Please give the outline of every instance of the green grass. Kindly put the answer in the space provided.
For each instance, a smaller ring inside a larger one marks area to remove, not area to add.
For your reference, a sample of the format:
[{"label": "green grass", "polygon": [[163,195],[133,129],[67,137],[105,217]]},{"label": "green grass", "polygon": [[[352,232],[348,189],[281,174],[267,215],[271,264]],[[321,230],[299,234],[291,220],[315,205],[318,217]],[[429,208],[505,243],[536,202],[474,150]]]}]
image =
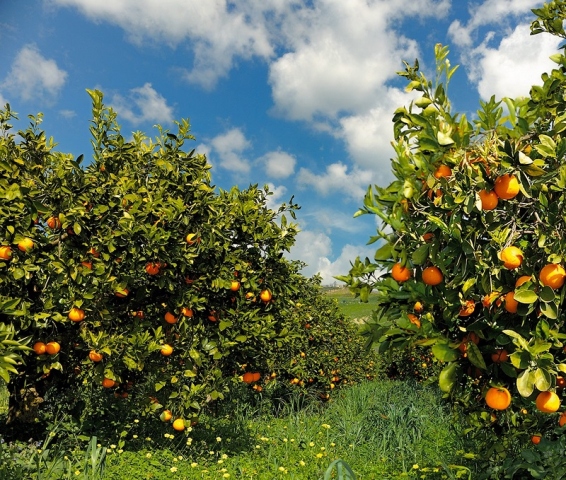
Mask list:
[{"label": "green grass", "polygon": [[354,298],[354,295],[346,288],[327,288],[325,291],[325,295],[336,300],[342,312],[351,319],[360,321],[371,316],[372,311],[376,309],[376,295],[370,294],[368,303],[361,302],[359,298]]}]

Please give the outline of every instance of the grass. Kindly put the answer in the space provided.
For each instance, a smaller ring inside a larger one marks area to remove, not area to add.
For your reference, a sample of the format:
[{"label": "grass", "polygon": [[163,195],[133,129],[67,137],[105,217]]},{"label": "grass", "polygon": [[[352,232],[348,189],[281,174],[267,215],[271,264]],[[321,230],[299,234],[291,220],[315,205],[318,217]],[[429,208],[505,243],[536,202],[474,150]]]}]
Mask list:
[{"label": "grass", "polygon": [[368,303],[361,302],[359,298],[354,298],[354,295],[350,292],[348,288],[343,287],[341,288],[325,288],[325,295],[336,300],[337,301],[341,311],[347,316],[353,320],[361,321],[371,316],[372,311],[376,309],[376,296],[370,294]]}]

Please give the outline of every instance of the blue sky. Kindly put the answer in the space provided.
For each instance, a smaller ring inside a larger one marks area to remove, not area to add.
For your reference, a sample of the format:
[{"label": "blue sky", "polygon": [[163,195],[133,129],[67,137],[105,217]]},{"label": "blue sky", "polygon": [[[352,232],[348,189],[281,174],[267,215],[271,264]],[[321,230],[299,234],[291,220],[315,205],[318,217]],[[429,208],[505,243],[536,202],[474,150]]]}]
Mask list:
[{"label": "blue sky", "polygon": [[390,168],[393,110],[411,100],[395,73],[418,56],[422,69],[430,74],[434,44],[449,44],[452,63],[462,65],[449,90],[455,109],[471,116],[482,98],[527,95],[532,84],[540,83],[540,74],[553,68],[549,59],[560,43],[547,35],[529,36],[530,10],[543,4],[539,0],[257,0],[0,0],[0,103],[9,102],[25,126],[27,114],[44,113],[44,128],[58,143],[58,150],[91,158],[89,131],[90,99],[84,90],[98,88],[105,93],[105,102],[115,108],[124,136],[139,129],[153,136],[155,123],[171,129],[175,119],[188,118],[197,139],[193,147],[209,157],[214,183],[222,188],[269,184],[274,193],[271,199],[274,206],[293,196],[302,207],[297,217],[301,230],[290,256],[308,263],[305,274],[321,273],[325,283],[333,283],[333,275],[346,274],[355,256],[371,256],[376,248],[365,244],[375,230],[375,217],[352,218],[369,184],[387,185],[391,180]]}]

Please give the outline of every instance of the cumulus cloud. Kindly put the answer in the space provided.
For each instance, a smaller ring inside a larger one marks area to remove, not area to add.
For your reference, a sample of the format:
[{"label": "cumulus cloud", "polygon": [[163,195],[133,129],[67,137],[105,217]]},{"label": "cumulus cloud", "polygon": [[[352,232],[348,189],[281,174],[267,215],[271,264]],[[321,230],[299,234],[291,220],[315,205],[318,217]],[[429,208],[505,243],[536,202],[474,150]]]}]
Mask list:
[{"label": "cumulus cloud", "polygon": [[324,196],[331,194],[338,194],[357,201],[362,199],[366,191],[369,184],[373,183],[374,174],[372,172],[355,167],[348,173],[348,166],[342,163],[335,163],[327,166],[325,173],[318,175],[305,168],[300,169],[297,176],[297,182],[299,187],[303,188],[308,187],[313,187],[320,194]]},{"label": "cumulus cloud", "polygon": [[303,274],[310,277],[318,273],[322,276],[323,284],[327,285],[335,282],[334,276],[347,274],[351,267],[351,264],[358,255],[362,259],[366,257],[372,258],[375,250],[367,245],[356,245],[348,244],[344,245],[340,253],[336,258],[332,259],[332,243],[329,237],[325,234],[320,232],[306,231],[302,231],[297,235],[295,244],[292,248],[289,257],[293,259],[300,259],[308,265],[302,270]]},{"label": "cumulus cloud", "polygon": [[73,118],[77,115],[75,111],[66,109],[62,110],[60,110],[59,113],[62,117],[69,119]]},{"label": "cumulus cloud", "polygon": [[273,178],[286,178],[293,174],[296,162],[296,158],[294,156],[279,150],[270,152],[269,152],[259,159],[260,162],[264,164],[267,175]]},{"label": "cumulus cloud", "polygon": [[48,104],[53,103],[63,87],[66,81],[68,74],[63,70],[59,68],[54,60],[43,57],[35,45],[26,45],[20,50],[15,59],[8,74],[0,86],[16,96],[26,101],[37,99]]},{"label": "cumulus cloud", "polygon": [[117,94],[112,97],[112,106],[118,113],[120,117],[125,119],[134,125],[138,125],[144,122],[153,122],[163,124],[168,124],[173,122],[173,109],[167,103],[166,99],[153,88],[151,83],[147,83],[140,87],[131,89],[126,97]]},{"label": "cumulus cloud", "polygon": [[244,157],[244,152],[252,147],[251,142],[247,140],[243,132],[238,128],[233,128],[223,133],[218,135],[211,140],[209,145],[205,147],[214,161],[218,158],[218,166],[236,173],[246,173],[250,171],[250,161]]},{"label": "cumulus cloud", "polygon": [[469,70],[470,79],[477,84],[479,93],[482,98],[487,99],[493,95],[497,98],[527,96],[532,85],[542,85],[541,74],[552,69],[555,65],[548,57],[556,52],[562,40],[549,35],[529,36],[530,29],[528,23],[517,26],[510,35],[502,39],[497,48],[490,48],[484,43],[472,51],[472,55],[475,60]]}]

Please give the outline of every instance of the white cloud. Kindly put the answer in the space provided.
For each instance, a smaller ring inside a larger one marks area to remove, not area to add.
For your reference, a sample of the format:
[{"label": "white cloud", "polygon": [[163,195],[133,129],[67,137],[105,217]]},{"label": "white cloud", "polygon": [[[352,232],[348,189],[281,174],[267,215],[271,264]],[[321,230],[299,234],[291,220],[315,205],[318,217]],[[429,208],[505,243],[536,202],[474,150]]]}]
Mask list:
[{"label": "white cloud", "polygon": [[267,183],[271,193],[273,194],[267,197],[267,207],[273,210],[277,210],[282,203],[283,203],[282,198],[287,193],[287,189],[284,185],[276,186],[271,183]]},{"label": "white cloud", "polygon": [[75,111],[71,110],[63,109],[65,110],[60,110],[59,113],[62,117],[69,119],[73,118],[77,115]]},{"label": "white cloud", "polygon": [[371,171],[364,170],[354,167],[352,171],[348,173],[348,167],[341,163],[336,163],[328,165],[324,174],[318,175],[305,168],[300,169],[297,176],[297,182],[299,187],[303,188],[309,186],[313,187],[318,193],[324,196],[331,194],[337,194],[358,201],[362,199],[365,194],[369,184],[373,183],[374,175]]},{"label": "white cloud", "polygon": [[258,160],[265,165],[267,175],[273,178],[286,178],[293,174],[296,162],[296,158],[288,153],[279,150],[275,151],[269,152]]},{"label": "white cloud", "polygon": [[2,108],[3,109],[7,102],[8,103],[9,103],[8,99],[7,99],[3,96],[1,92],[0,93],[0,108]]},{"label": "white cloud", "polygon": [[346,275],[349,271],[351,267],[351,263],[358,255],[362,259],[366,257],[372,258],[376,249],[366,245],[357,245],[345,244],[338,257],[332,260],[332,243],[329,237],[324,233],[309,231],[300,231],[296,238],[296,243],[292,248],[289,257],[295,259],[299,259],[308,264],[302,271],[303,274],[309,277],[318,273],[322,276],[323,284],[327,285],[335,282],[334,276],[339,275]]},{"label": "white cloud", "polygon": [[474,4],[470,9],[471,17],[469,22],[464,26],[459,20],[455,20],[449,27],[449,35],[452,41],[457,45],[461,47],[470,47],[473,43],[473,35],[478,28],[485,25],[497,24],[499,29],[513,17],[522,16],[526,14],[532,17],[531,10],[541,5],[541,0],[485,0],[480,6]]},{"label": "white cloud", "polygon": [[479,94],[483,99],[487,99],[494,95],[499,99],[506,96],[511,97],[527,96],[532,85],[542,85],[541,74],[549,71],[556,66],[548,57],[557,52],[561,39],[548,35],[531,36],[528,23],[517,26],[510,35],[502,39],[497,48],[488,48],[485,43],[473,50],[471,54],[473,67],[469,71],[470,80],[477,84]]},{"label": "white cloud", "polygon": [[150,83],[146,83],[142,87],[132,88],[126,98],[120,95],[114,95],[112,99],[112,106],[118,113],[120,118],[124,118],[134,125],[138,125],[144,122],[153,122],[161,124],[169,124],[173,122],[173,109],[167,103],[166,99],[155,90]]},{"label": "white cloud", "polygon": [[43,57],[35,45],[26,45],[20,51],[16,57],[7,76],[2,83],[2,87],[17,96],[26,101],[37,99],[48,104],[53,103],[55,99],[65,84],[68,75],[65,71],[59,68],[54,60]]},{"label": "white cloud", "polygon": [[248,141],[242,131],[238,128],[232,128],[226,132],[215,137],[211,141],[208,147],[210,155],[215,159],[218,158],[218,165],[223,168],[238,173],[246,173],[250,171],[250,162],[242,155],[245,151],[251,148],[251,142]]}]

